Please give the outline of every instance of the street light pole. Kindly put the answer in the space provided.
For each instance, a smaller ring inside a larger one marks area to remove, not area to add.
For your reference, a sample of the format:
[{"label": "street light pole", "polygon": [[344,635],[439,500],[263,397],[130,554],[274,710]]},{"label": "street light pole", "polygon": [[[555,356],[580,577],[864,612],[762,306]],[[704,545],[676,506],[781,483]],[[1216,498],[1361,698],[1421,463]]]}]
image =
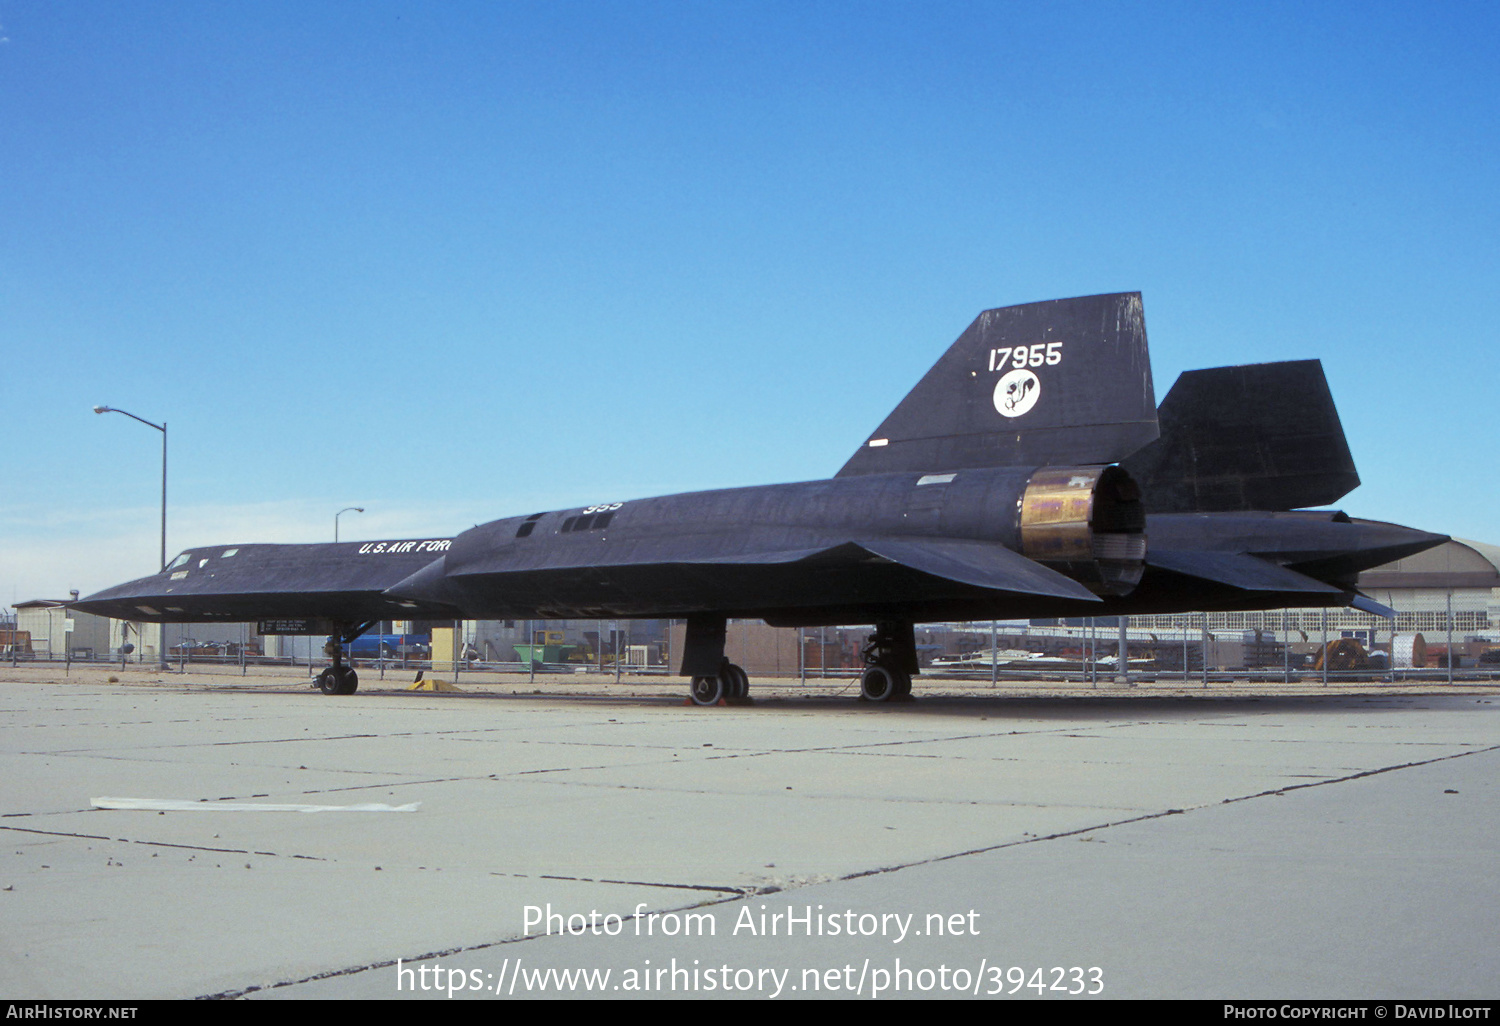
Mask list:
[{"label": "street light pole", "polygon": [[335,514],[335,535],[334,539],[337,544],[339,537],[339,523],[338,518],[345,512],[353,511],[363,513],[364,509],[360,507],[346,507]]},{"label": "street light pole", "polygon": [[[97,405],[92,410],[97,414],[112,412],[120,413],[158,430],[162,433],[162,466],[161,511],[159,566],[161,571],[165,571],[167,564],[166,530],[167,516],[167,425],[164,420],[160,425],[125,411],[104,405]],[[165,670],[169,668],[166,647],[166,636],[164,626],[158,636],[158,647],[161,667]]]},{"label": "street light pole", "polygon": [[123,410],[101,405],[93,407],[93,411],[97,414],[112,412],[120,413],[158,430],[162,433],[162,464],[160,557],[159,566],[164,570],[167,564],[166,555],[167,491],[167,422],[157,424]]}]

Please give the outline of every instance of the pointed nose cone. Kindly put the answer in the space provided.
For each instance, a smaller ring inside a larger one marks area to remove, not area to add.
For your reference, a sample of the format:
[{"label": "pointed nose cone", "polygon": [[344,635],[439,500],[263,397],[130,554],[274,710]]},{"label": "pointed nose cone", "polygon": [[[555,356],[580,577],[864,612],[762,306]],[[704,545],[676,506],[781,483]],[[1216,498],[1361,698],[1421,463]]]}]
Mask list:
[{"label": "pointed nose cone", "polygon": [[140,620],[153,621],[153,617],[160,616],[160,608],[165,597],[163,590],[163,575],[157,574],[111,587],[68,603],[69,607],[86,613],[118,619],[136,621]]}]

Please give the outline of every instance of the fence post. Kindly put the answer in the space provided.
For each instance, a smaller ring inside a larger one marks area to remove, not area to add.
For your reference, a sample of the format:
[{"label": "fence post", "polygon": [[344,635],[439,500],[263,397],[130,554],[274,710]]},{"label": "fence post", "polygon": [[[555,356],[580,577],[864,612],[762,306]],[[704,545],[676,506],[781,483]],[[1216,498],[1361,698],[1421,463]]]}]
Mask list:
[{"label": "fence post", "polygon": [[1329,657],[1328,644],[1328,611],[1326,605],[1322,609],[1321,623],[1322,631],[1322,652],[1321,656],[1322,674],[1322,686],[1326,688],[1328,684]]},{"label": "fence post", "polygon": [[1118,683],[1126,687],[1130,686],[1128,666],[1128,616],[1121,615],[1118,619]]},{"label": "fence post", "polygon": [[1447,654],[1446,659],[1448,684],[1452,684],[1454,679],[1453,626],[1452,599],[1452,590],[1451,586],[1447,589],[1446,606]]},{"label": "fence post", "polygon": [[1210,638],[1207,623],[1207,612],[1200,612],[1201,648],[1201,660],[1202,688],[1207,689],[1209,685],[1208,680],[1208,650]]},{"label": "fence post", "polygon": [[1282,608],[1281,613],[1282,641],[1284,661],[1283,672],[1283,684],[1289,684],[1289,634],[1287,624],[1287,608]]}]

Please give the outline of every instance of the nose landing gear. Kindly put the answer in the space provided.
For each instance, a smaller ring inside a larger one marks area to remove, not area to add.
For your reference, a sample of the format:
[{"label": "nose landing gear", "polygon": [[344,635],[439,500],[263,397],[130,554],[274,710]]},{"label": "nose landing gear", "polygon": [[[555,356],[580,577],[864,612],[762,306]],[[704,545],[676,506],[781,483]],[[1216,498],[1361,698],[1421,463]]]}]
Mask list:
[{"label": "nose landing gear", "polygon": [[317,683],[319,690],[326,695],[348,695],[356,692],[358,684],[357,673],[350,667],[339,665],[325,668],[318,676]]},{"label": "nose landing gear", "polygon": [[335,632],[329,636],[323,650],[332,660],[332,665],[324,669],[317,677],[317,686],[324,695],[353,695],[358,688],[358,677],[353,668],[342,664],[342,645],[350,643],[375,625],[373,621],[357,625],[335,624]]}]

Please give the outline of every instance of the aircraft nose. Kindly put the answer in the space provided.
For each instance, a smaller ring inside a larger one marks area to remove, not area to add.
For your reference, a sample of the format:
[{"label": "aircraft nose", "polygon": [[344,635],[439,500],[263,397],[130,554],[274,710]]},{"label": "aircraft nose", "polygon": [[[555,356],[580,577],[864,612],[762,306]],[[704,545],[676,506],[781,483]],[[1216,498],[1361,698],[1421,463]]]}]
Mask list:
[{"label": "aircraft nose", "polygon": [[68,603],[69,608],[90,614],[125,620],[136,620],[141,618],[143,603],[159,605],[162,597],[159,583],[156,577],[147,577],[115,586]]}]

